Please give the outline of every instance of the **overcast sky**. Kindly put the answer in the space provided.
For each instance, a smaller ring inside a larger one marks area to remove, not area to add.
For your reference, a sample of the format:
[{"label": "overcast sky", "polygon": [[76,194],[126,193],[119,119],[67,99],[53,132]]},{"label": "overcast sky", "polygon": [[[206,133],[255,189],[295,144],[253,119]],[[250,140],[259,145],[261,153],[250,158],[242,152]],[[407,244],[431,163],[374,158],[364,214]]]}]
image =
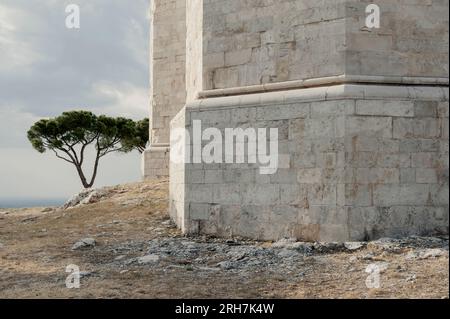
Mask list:
[{"label": "overcast sky", "polygon": [[[26,137],[27,130],[37,120],[58,115],[64,111],[78,109],[92,110],[97,114],[117,115],[140,119],[148,115],[148,16],[149,0],[0,0],[0,208],[2,198],[56,198],[67,197],[80,190],[81,185],[73,167],[49,154],[40,154],[32,149]],[[96,186],[116,184],[140,179],[140,155],[136,152],[128,155],[113,155],[105,158],[101,164]],[[78,4],[81,10],[81,29],[67,29],[65,25],[66,14],[65,9],[68,4]]]}]

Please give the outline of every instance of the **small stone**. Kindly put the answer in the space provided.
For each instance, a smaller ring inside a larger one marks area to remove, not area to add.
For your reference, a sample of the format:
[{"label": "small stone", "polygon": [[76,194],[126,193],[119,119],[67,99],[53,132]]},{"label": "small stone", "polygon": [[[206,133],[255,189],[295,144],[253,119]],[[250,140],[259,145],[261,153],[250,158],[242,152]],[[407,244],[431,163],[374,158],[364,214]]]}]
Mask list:
[{"label": "small stone", "polygon": [[159,257],[158,255],[150,254],[151,255],[142,256],[144,257],[139,257],[137,260],[138,264],[144,265],[147,264],[155,263],[159,261]]},{"label": "small stone", "polygon": [[21,220],[22,223],[33,222],[37,220],[39,218],[35,216],[32,217],[29,217]]},{"label": "small stone", "polygon": [[241,245],[240,243],[234,240],[227,240],[226,243],[228,246],[237,246]]},{"label": "small stone", "polygon": [[425,259],[442,257],[443,256],[448,255],[448,252],[442,249],[428,249],[424,251],[420,254],[419,259]]},{"label": "small stone", "polygon": [[412,251],[408,252],[408,253],[405,257],[405,259],[410,260],[416,259],[425,260],[423,259],[437,258],[448,255],[448,251],[441,249],[424,249],[426,250]]},{"label": "small stone", "polygon": [[48,207],[46,208],[44,208],[40,211],[43,213],[51,212],[55,209]]},{"label": "small stone", "polygon": [[224,262],[220,262],[216,265],[219,267],[225,270],[230,270],[236,267],[234,265],[232,262],[228,261],[222,261]]},{"label": "small stone", "polygon": [[123,255],[122,255],[115,257],[114,261],[115,260],[118,261],[122,260],[127,256]]},{"label": "small stone", "polygon": [[346,242],[345,244],[344,242],[344,247],[348,250],[353,251],[358,250],[364,247],[365,245],[365,243],[359,242]]},{"label": "small stone", "polygon": [[165,226],[172,226],[173,222],[173,221],[169,219],[170,220],[163,221],[161,224]]},{"label": "small stone", "polygon": [[298,253],[294,250],[286,249],[282,249],[278,254],[279,257],[282,258],[292,258],[296,256],[297,254]]},{"label": "small stone", "polygon": [[217,272],[215,271],[220,271],[220,268],[204,267],[199,267],[199,270],[206,271],[212,271]]},{"label": "small stone", "polygon": [[119,274],[124,274],[130,271],[128,270],[123,270],[119,272],[121,273]]},{"label": "small stone", "polygon": [[417,277],[414,273],[413,275],[408,276],[406,279],[407,282],[415,282]]},{"label": "small stone", "polygon": [[284,238],[277,241],[278,242],[273,243],[272,247],[277,248],[285,248],[287,247],[298,241],[294,238]]},{"label": "small stone", "polygon": [[376,256],[372,253],[369,253],[365,255],[361,258],[364,260],[374,260],[372,259]]},{"label": "small stone", "polygon": [[81,279],[82,278],[88,277],[92,276],[93,273],[92,272],[84,271],[79,273]]},{"label": "small stone", "polygon": [[371,273],[375,272],[382,273],[386,271],[389,267],[390,264],[386,262],[378,262],[370,264],[366,268],[366,272]]},{"label": "small stone", "polygon": [[411,251],[407,253],[405,257],[406,260],[410,260],[417,259],[419,256],[419,252],[415,251]]},{"label": "small stone", "polygon": [[77,242],[72,246],[72,250],[76,250],[86,248],[91,248],[95,246],[96,244],[96,243],[95,239],[91,238],[85,238]]},{"label": "small stone", "polygon": [[341,243],[334,242],[330,242],[328,243],[315,243],[313,247],[314,247],[314,249],[320,252],[333,252],[343,250],[341,249],[345,248],[343,244]]}]

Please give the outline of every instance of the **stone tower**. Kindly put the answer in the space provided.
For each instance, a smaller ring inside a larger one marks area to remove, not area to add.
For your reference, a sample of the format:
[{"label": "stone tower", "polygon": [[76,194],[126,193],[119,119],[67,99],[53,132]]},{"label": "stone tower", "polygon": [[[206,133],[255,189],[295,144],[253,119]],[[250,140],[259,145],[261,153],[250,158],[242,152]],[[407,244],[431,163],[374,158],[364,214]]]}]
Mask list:
[{"label": "stone tower", "polygon": [[[448,233],[449,121],[448,60],[449,2],[441,0],[415,1],[367,0],[228,0],[214,1],[192,0],[153,0],[151,73],[152,81],[151,144],[143,159],[145,177],[168,176],[170,167],[170,214],[184,232],[228,236],[236,235],[267,240],[292,237],[304,240],[341,241],[438,232]],[[278,169],[275,174],[261,175],[258,165],[247,163],[177,163],[169,160],[170,132],[178,128],[185,129],[191,136],[196,119],[205,127],[224,128],[278,128]],[[380,8],[379,27],[367,25],[368,16],[377,12]]]}]

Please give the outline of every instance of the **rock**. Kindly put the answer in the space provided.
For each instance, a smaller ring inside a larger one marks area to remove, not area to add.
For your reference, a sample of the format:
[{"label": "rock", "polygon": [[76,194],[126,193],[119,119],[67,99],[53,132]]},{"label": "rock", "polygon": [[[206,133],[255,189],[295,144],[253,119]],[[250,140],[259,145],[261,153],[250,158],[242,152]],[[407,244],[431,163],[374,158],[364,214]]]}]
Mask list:
[{"label": "rock", "polygon": [[371,249],[376,249],[393,253],[401,251],[402,249],[401,244],[400,246],[401,241],[397,239],[387,238],[381,238],[381,239],[368,243],[368,248]]},{"label": "rock", "polygon": [[448,255],[448,252],[442,249],[428,249],[424,251],[423,252],[419,258],[421,259],[436,258]]},{"label": "rock", "polygon": [[44,208],[40,211],[43,213],[51,212],[55,209],[54,208],[46,207],[48,208]]},{"label": "rock", "polygon": [[150,254],[142,257],[137,258],[137,263],[143,265],[154,263],[158,262],[159,260],[159,256],[154,254]]},{"label": "rock", "polygon": [[169,219],[170,220],[167,220],[161,223],[161,225],[162,225],[167,228],[172,229],[177,228],[177,226],[173,221]]},{"label": "rock", "polygon": [[362,242],[346,242],[345,244],[344,242],[344,247],[348,250],[353,251],[358,250],[364,247],[366,244]]},{"label": "rock", "polygon": [[106,189],[99,189],[95,190],[92,190],[85,198],[80,201],[79,205],[83,205],[92,204],[97,202],[104,197],[108,195],[110,191]]},{"label": "rock", "polygon": [[92,191],[92,189],[85,189],[83,190],[77,194],[73,195],[61,208],[63,209],[67,209],[75,207],[79,205],[83,199],[85,199]]},{"label": "rock", "polygon": [[224,262],[220,262],[216,265],[222,269],[226,270],[230,270],[235,268],[234,264],[232,262],[228,261],[222,261]]},{"label": "rock", "polygon": [[29,217],[21,220],[22,224],[23,223],[33,222],[37,220],[39,218],[36,216],[32,216],[34,217]]},{"label": "rock", "polygon": [[411,251],[406,255],[405,259],[410,260],[416,259],[425,260],[423,259],[438,258],[444,256],[448,256],[448,251],[441,249],[436,248],[434,249],[426,249],[415,251]]},{"label": "rock", "polygon": [[80,279],[83,278],[92,276],[93,274],[92,272],[84,271],[83,272],[79,272],[80,278]]},{"label": "rock", "polygon": [[407,282],[415,282],[417,277],[414,273],[413,275],[408,276],[405,280]]},{"label": "rock", "polygon": [[116,259],[113,260],[118,261],[123,260],[126,256],[125,255],[121,255],[114,258]]},{"label": "rock", "polygon": [[314,243],[313,245],[313,249],[319,252],[326,253],[336,252],[341,251],[345,248],[343,243],[329,242],[331,243]]},{"label": "rock", "polygon": [[278,241],[273,244],[272,245],[273,248],[279,248],[295,250],[299,253],[306,254],[307,254],[311,253],[314,248],[314,244],[310,243],[302,242],[298,242],[296,239],[292,238],[285,238]]},{"label": "rock", "polygon": [[215,271],[220,271],[220,268],[204,267],[199,267],[199,270],[206,271],[212,271],[217,272]]},{"label": "rock", "polygon": [[95,246],[96,244],[96,243],[95,239],[91,238],[85,238],[77,242],[72,246],[72,250],[77,250],[85,248],[91,248]]},{"label": "rock", "polygon": [[295,250],[283,248],[278,254],[279,257],[282,258],[292,258],[296,256],[297,256],[297,252]]},{"label": "rock", "polygon": [[385,272],[388,268],[389,267],[389,263],[385,262],[377,262],[371,264],[366,267],[366,271],[367,273],[371,273],[376,272],[381,273]]},{"label": "rock", "polygon": [[1,250],[4,246],[4,244],[0,243],[0,248]]},{"label": "rock", "polygon": [[284,238],[272,244],[272,247],[275,248],[285,248],[292,245],[293,244],[297,242],[297,239],[293,238]]},{"label": "rock", "polygon": [[120,274],[124,274],[129,272],[129,270],[124,270],[120,271]]},{"label": "rock", "polygon": [[71,197],[61,208],[63,209],[67,209],[85,205],[95,203],[97,202],[104,197],[110,194],[111,190],[111,189],[107,188],[104,188],[100,189],[87,189],[83,190],[79,193]]},{"label": "rock", "polygon": [[372,259],[376,256],[372,253],[369,253],[365,255],[361,258],[364,260],[374,260]]}]

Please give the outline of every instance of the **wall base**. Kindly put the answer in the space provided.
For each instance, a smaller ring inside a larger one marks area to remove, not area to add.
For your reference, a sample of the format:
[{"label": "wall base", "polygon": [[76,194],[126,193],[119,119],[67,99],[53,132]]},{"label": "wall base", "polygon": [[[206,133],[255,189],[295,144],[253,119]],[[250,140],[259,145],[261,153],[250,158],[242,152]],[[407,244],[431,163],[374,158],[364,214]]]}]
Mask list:
[{"label": "wall base", "polygon": [[279,128],[279,163],[277,173],[263,176],[256,164],[171,164],[170,190],[171,215],[185,234],[205,234],[217,236],[240,236],[263,240],[277,240],[284,237],[294,237],[300,240],[337,242],[440,233],[448,233],[449,209],[449,118],[448,87],[361,85],[346,85],[207,99],[190,103],[175,118],[171,126],[186,128],[192,137],[193,120],[202,120],[202,127],[229,128]]},{"label": "wall base", "polygon": [[142,168],[141,166],[142,174],[144,179],[151,179],[168,177],[169,174],[170,149],[169,145],[151,145],[142,155]]}]

